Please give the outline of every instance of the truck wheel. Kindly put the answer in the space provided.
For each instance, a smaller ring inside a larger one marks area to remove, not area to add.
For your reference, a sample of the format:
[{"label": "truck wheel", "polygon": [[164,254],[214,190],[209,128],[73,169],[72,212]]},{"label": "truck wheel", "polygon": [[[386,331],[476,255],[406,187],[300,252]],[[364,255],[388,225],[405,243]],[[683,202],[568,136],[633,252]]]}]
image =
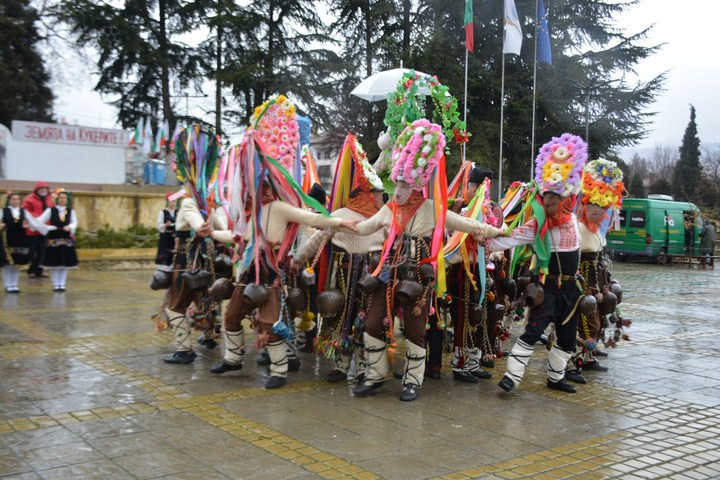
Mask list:
[{"label": "truck wheel", "polygon": [[664,265],[668,263],[668,259],[667,252],[666,248],[662,248],[659,252],[656,258],[656,263],[660,265]]}]

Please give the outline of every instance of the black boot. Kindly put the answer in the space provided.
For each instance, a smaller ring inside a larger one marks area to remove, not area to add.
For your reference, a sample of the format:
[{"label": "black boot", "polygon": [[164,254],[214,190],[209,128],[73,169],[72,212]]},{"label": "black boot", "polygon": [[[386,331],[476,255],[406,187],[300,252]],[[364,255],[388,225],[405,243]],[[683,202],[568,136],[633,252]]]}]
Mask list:
[{"label": "black boot", "polygon": [[380,381],[375,383],[369,384],[366,382],[358,383],[353,390],[354,396],[360,397],[364,397],[370,395],[374,390],[378,389],[383,386],[384,382]]},{"label": "black boot", "polygon": [[472,375],[478,379],[489,379],[492,377],[492,373],[490,372],[485,371],[479,368],[470,372],[471,374]]},{"label": "black boot", "polygon": [[287,379],[284,377],[275,376],[271,376],[266,383],[264,388],[267,389],[276,389],[281,387],[287,384]]},{"label": "black boot", "polygon": [[400,394],[400,401],[413,401],[417,399],[419,394],[419,386],[412,384],[406,384]]},{"label": "black boot", "polygon": [[572,382],[582,384],[586,384],[587,382],[586,378],[582,375],[580,371],[576,369],[577,370],[567,370],[565,373],[565,379]]},{"label": "black boot", "polygon": [[172,355],[168,355],[163,358],[163,362],[171,364],[189,364],[193,363],[197,355],[193,352],[179,351]]},{"label": "black boot", "polygon": [[466,371],[453,370],[453,378],[456,380],[467,383],[478,383],[478,378],[471,373]]},{"label": "black boot", "polygon": [[604,365],[597,361],[589,361],[591,362],[586,362],[582,365],[585,370],[589,370],[601,372],[606,372],[608,371],[608,367]]},{"label": "black boot", "polygon": [[547,387],[549,388],[568,393],[575,393],[577,392],[576,388],[569,384],[563,379],[557,382],[554,382],[548,379],[547,382]]},{"label": "black boot", "polygon": [[242,363],[236,364],[232,364],[226,363],[224,360],[217,363],[210,368],[210,373],[217,374],[222,374],[231,371],[237,371],[242,369]]},{"label": "black boot", "polygon": [[514,388],[514,384],[510,378],[506,376],[504,376],[498,384],[499,387],[502,388],[505,392],[509,392]]},{"label": "black boot", "polygon": [[347,374],[341,370],[339,369],[333,369],[332,371],[328,373],[327,378],[328,382],[334,383],[342,381],[347,379]]}]

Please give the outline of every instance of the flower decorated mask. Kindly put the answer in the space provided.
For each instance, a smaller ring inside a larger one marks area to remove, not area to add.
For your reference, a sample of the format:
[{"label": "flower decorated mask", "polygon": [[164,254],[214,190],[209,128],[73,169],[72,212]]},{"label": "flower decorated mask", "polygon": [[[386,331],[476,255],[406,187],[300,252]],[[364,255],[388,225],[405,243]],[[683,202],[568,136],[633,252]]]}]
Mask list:
[{"label": "flower decorated mask", "polygon": [[266,148],[266,153],[279,162],[286,170],[290,170],[296,158],[297,146],[299,142],[299,130],[295,106],[284,94],[270,99],[255,109],[254,113],[251,119],[251,127],[256,133]]},{"label": "flower decorated mask", "polygon": [[610,161],[603,159],[598,159],[587,163],[583,171],[582,191],[583,195],[582,200],[584,204],[593,204],[603,208],[607,208],[614,205],[618,208],[621,203],[623,194],[625,189],[623,181],[623,174],[615,162]]},{"label": "flower decorated mask", "polygon": [[579,193],[581,186],[581,177],[587,156],[587,145],[580,137],[566,133],[559,137],[555,137],[549,142],[542,146],[536,159],[535,180],[541,187],[543,192],[552,192],[564,197]]},{"label": "flower decorated mask", "polygon": [[445,137],[440,126],[424,119],[420,119],[405,128],[395,144],[392,155],[392,169],[391,178],[395,183],[404,182],[411,186],[415,191],[422,191],[423,187],[427,185],[442,156],[445,145]]}]

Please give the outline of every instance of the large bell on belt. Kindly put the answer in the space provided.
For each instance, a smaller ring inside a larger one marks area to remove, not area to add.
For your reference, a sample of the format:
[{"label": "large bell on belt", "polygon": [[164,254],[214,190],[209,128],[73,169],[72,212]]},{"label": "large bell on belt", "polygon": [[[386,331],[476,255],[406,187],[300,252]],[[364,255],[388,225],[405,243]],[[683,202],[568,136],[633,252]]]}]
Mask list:
[{"label": "large bell on belt", "polygon": [[602,316],[610,314],[615,312],[617,305],[617,298],[615,294],[611,292],[604,292],[602,301],[599,305],[599,311]]},{"label": "large bell on belt", "polygon": [[544,299],[544,291],[542,285],[538,283],[532,283],[525,287],[524,292],[524,304],[530,308],[534,308],[539,306],[543,303]]},{"label": "large bell on belt", "polygon": [[230,278],[232,275],[233,266],[232,265],[232,260],[230,256],[224,253],[221,253],[215,256],[214,263],[214,269],[217,277],[221,277]]},{"label": "large bell on belt", "polygon": [[182,273],[182,278],[186,286],[192,290],[200,290],[207,289],[210,285],[211,280],[212,282],[212,275],[209,271],[202,269],[196,270],[189,270]]},{"label": "large bell on belt", "polygon": [[423,292],[423,288],[416,280],[405,279],[399,281],[395,289],[396,298],[400,304],[410,304],[416,302],[421,296]]},{"label": "large bell on belt", "polygon": [[426,286],[434,282],[435,280],[435,269],[430,263],[426,263],[419,266],[419,276],[422,284]]},{"label": "large bell on belt", "polygon": [[295,287],[288,290],[287,299],[287,303],[291,310],[298,312],[299,311],[304,311],[307,306],[307,297],[304,292],[299,288]]},{"label": "large bell on belt", "polygon": [[153,290],[160,290],[167,289],[171,286],[172,282],[172,272],[165,271],[161,270],[156,270],[153,275],[150,282],[150,288]]},{"label": "large bell on belt", "polygon": [[579,311],[587,317],[594,317],[598,310],[598,305],[596,297],[592,295],[584,295],[580,298],[578,307]]},{"label": "large bell on belt", "polygon": [[507,277],[501,281],[500,286],[500,293],[506,295],[511,301],[515,299],[518,287],[517,282],[511,278]]},{"label": "large bell on belt", "polygon": [[313,268],[306,268],[301,271],[298,277],[298,283],[301,288],[305,290],[311,286],[316,285],[316,280],[317,278]]},{"label": "large bell on belt", "polygon": [[612,281],[609,287],[610,292],[611,292],[616,296],[617,300],[617,304],[618,304],[622,303],[622,296],[623,290],[621,285],[616,281]]},{"label": "large bell on belt", "polygon": [[368,272],[365,272],[358,281],[358,285],[361,291],[367,294],[375,292],[380,287],[382,283],[379,279]]},{"label": "large bell on belt", "polygon": [[209,294],[212,299],[218,302],[225,300],[229,300],[232,296],[234,290],[234,286],[231,280],[227,278],[218,278],[209,289]]},{"label": "large bell on belt", "polygon": [[269,291],[264,285],[255,283],[248,283],[243,292],[243,296],[249,307],[253,309],[259,307],[263,305],[268,301],[269,297]]},{"label": "large bell on belt", "polygon": [[526,275],[519,277],[518,276],[517,285],[517,291],[521,293],[523,293],[526,287],[530,284],[531,280],[530,276],[524,276]]},{"label": "large bell on belt", "polygon": [[324,317],[335,317],[341,314],[343,310],[345,302],[345,297],[339,289],[331,289],[330,290],[326,290],[318,294],[316,298],[316,303],[319,313]]}]

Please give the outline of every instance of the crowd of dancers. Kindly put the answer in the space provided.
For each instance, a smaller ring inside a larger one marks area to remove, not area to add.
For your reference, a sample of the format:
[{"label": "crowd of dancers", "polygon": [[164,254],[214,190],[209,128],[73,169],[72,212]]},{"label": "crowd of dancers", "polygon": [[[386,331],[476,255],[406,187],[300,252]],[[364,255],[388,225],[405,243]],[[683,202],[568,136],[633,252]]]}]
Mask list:
[{"label": "crowd of dancers", "polygon": [[[381,158],[372,165],[356,137],[348,134],[337,160],[332,188],[327,194],[319,182],[302,123],[290,99],[277,95],[257,108],[241,143],[223,153],[211,128],[191,124],[175,138],[176,171],[185,189],[168,197],[168,207],[159,214],[160,246],[151,288],[166,291],[157,326],[172,328],[176,352],[163,358],[169,364],[190,364],[196,357],[196,331],[200,332],[199,343],[211,348],[223,340],[224,357],[209,370],[218,375],[241,370],[246,351],[244,321],[255,329],[259,363],[269,365],[268,390],[286,385],[288,371],[299,368],[298,349],[313,351],[333,363],[327,381],[354,381],[353,395],[360,397],[376,392],[391,374],[402,379],[401,401],[415,401],[425,378],[440,379],[445,339],[451,338],[453,379],[473,383],[492,378],[496,358],[507,356],[506,371],[497,384],[508,393],[519,385],[538,341],[548,347],[547,387],[572,394],[577,390],[570,382],[586,383],[585,371],[602,371],[600,343],[608,347],[621,338],[629,322],[621,317],[622,287],[609,275],[604,236],[625,191],[617,164],[603,159],[587,161],[587,144],[578,136],[564,133],[542,146],[537,157],[534,182],[511,184],[499,202],[491,202],[492,171],[466,162],[448,185],[444,158],[455,142],[466,143],[467,135],[457,130],[451,138],[444,127],[423,118],[407,119],[380,135]],[[525,322],[524,334],[507,350],[511,322]],[[399,351],[404,351],[404,369],[390,372]]]}]

